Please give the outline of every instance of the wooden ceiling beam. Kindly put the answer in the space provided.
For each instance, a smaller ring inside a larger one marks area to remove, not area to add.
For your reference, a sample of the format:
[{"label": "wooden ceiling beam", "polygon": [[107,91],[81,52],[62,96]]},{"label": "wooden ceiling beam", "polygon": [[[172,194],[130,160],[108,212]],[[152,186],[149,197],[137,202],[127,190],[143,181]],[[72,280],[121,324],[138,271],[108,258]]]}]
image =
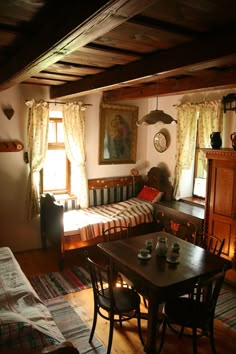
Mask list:
[{"label": "wooden ceiling beam", "polygon": [[86,77],[82,80],[51,88],[50,93],[51,98],[81,96],[89,92],[96,92],[100,89],[105,90],[111,88],[117,88],[120,83],[128,83],[139,78],[144,78],[153,75],[166,74],[170,76],[179,74],[184,70],[194,70],[195,65],[198,70],[213,67],[219,63],[223,63],[224,59],[236,56],[235,50],[232,44],[234,40],[234,31],[230,28],[205,37],[186,44],[181,45],[171,49],[152,54],[143,59],[95,75]]},{"label": "wooden ceiling beam", "polygon": [[34,31],[34,35],[29,37],[21,46],[19,50],[1,67],[0,89],[5,89],[26,80],[61,59],[67,54],[87,44],[121,24],[137,14],[146,8],[154,4],[158,0],[94,0],[82,5],[80,1],[76,0],[69,0],[62,2],[58,7],[58,1],[54,0],[50,0],[45,8],[37,16]]},{"label": "wooden ceiling beam", "polygon": [[103,102],[111,102],[129,100],[138,99],[157,96],[158,92],[158,96],[173,95],[192,92],[201,91],[218,88],[219,89],[229,89],[235,87],[236,83],[236,70],[220,71],[207,70],[203,72],[201,72],[198,76],[194,76],[182,78],[168,78],[158,82],[158,88],[156,83],[149,84],[131,87],[124,87],[119,89],[107,91],[103,92]]}]

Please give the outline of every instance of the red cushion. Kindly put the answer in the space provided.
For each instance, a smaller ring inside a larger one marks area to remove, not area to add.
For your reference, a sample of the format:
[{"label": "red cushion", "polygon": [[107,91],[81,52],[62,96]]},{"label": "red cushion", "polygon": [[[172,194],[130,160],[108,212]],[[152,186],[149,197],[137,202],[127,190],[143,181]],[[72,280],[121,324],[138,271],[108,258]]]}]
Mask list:
[{"label": "red cushion", "polygon": [[156,202],[160,200],[163,194],[163,192],[161,192],[154,188],[150,187],[149,187],[145,185],[140,192],[137,197],[141,199],[143,199],[150,202]]}]

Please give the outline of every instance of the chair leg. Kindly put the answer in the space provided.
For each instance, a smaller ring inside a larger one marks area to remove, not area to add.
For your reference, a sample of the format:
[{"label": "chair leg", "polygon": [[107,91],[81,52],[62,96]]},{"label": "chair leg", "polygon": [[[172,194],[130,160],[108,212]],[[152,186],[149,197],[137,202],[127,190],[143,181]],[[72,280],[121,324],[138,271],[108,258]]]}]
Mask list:
[{"label": "chair leg", "polygon": [[148,308],[148,304],[145,296],[143,296],[143,302],[146,309]]},{"label": "chair leg", "polygon": [[121,329],[122,327],[122,317],[123,316],[119,315],[119,322]]},{"label": "chair leg", "polygon": [[183,326],[182,325],[179,333],[179,337],[183,337],[182,336],[184,332],[185,327]]},{"label": "chair leg", "polygon": [[94,309],[93,322],[91,330],[89,339],[89,343],[92,341],[94,334],[96,326],[97,320],[97,309],[96,305],[94,305]]},{"label": "chair leg", "polygon": [[136,312],[137,316],[137,320],[138,330],[139,336],[142,344],[144,347],[144,341],[142,336],[141,323],[141,318],[140,309],[137,309]]},{"label": "chair leg", "polygon": [[192,335],[193,349],[193,353],[196,354],[197,354],[197,330],[198,329],[194,328],[192,330]]},{"label": "chair leg", "polygon": [[160,354],[163,347],[164,341],[166,330],[167,323],[165,318],[163,321],[162,328],[161,336],[160,341],[160,346],[157,352],[157,354]]},{"label": "chair leg", "polygon": [[107,354],[110,354],[112,345],[113,334],[114,322],[114,314],[110,314],[110,322],[109,337],[108,341]]},{"label": "chair leg", "polygon": [[60,271],[63,271],[64,270],[65,258],[64,254],[61,254],[59,261],[59,267]]},{"label": "chair leg", "polygon": [[215,345],[214,334],[214,324],[212,320],[211,322],[209,331],[210,333],[210,340],[212,351],[213,354],[217,354]]}]

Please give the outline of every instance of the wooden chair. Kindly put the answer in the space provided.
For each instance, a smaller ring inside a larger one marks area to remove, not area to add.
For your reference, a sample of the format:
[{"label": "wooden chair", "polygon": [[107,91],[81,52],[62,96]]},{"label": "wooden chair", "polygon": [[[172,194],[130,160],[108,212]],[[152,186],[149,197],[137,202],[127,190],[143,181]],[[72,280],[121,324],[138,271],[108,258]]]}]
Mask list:
[{"label": "wooden chair", "polygon": [[[221,255],[225,241],[225,239],[221,239],[209,234],[206,234],[204,238],[205,242],[205,247],[203,248],[207,249],[205,250],[216,255],[221,256]],[[188,295],[189,298],[196,298],[197,289],[197,285],[196,283],[196,287],[194,287],[193,291],[190,293]],[[182,334],[184,332],[184,328],[182,328],[181,330]]]},{"label": "wooden chair", "polygon": [[102,234],[104,242],[106,242],[121,239],[125,239],[129,238],[131,229],[130,225],[126,226],[115,226],[105,229],[103,227],[102,232]]},{"label": "wooden chair", "polygon": [[[223,239],[221,239],[215,236],[208,234],[207,233],[204,237],[205,243],[205,247],[204,247],[207,251],[217,255],[220,257],[224,246],[225,241],[224,237]],[[196,296],[196,287],[195,289],[194,287],[193,292],[192,292],[187,295],[191,298],[195,296]],[[143,297],[145,306],[146,308],[148,307],[147,300],[145,297]],[[184,329],[183,327],[182,332]]]},{"label": "wooden chair", "polygon": [[216,351],[214,339],[214,320],[216,303],[225,277],[225,272],[223,269],[221,272],[211,278],[199,280],[197,287],[196,297],[192,298],[186,297],[179,297],[165,303],[163,314],[164,318],[163,321],[160,346],[158,353],[161,353],[164,342],[165,334],[167,325],[181,337],[183,333],[183,329],[187,328],[191,329],[192,342],[193,346],[193,353],[197,354],[197,347],[198,331],[200,330],[201,335],[209,336],[211,345],[212,353],[216,354]]},{"label": "wooden chair", "polygon": [[225,238],[223,238],[221,239],[215,236],[208,234],[207,233],[204,237],[205,245],[205,247],[204,247],[207,251],[217,255],[220,256],[222,252],[224,246],[225,240]]},{"label": "wooden chair", "polygon": [[[103,227],[102,232],[102,234],[104,242],[110,242],[116,240],[124,239],[128,239],[130,235],[130,231],[131,229],[130,225],[126,226],[115,226],[105,229]],[[123,274],[119,273],[117,273],[116,278],[116,283],[121,284],[122,286],[126,285],[127,286],[132,287],[133,285]]]},{"label": "wooden chair", "polygon": [[[111,227],[107,229],[102,229],[102,233],[104,242],[115,241],[113,240],[124,239],[128,239],[130,235],[131,228],[129,224],[128,226],[117,226]],[[116,281],[115,279],[116,284],[118,284],[122,286],[127,286],[131,288],[133,288],[133,283],[123,274],[119,272],[116,275]],[[143,298],[143,302],[146,308],[147,308],[147,301],[144,295]]]},{"label": "wooden chair", "polygon": [[108,341],[107,354],[111,352],[114,322],[119,322],[121,327],[123,321],[126,321],[134,317],[137,317],[138,331],[142,345],[144,345],[141,330],[140,300],[139,294],[133,289],[126,287],[115,287],[113,281],[113,274],[112,269],[108,266],[105,268],[97,264],[87,256],[86,258],[93,288],[94,302],[94,312],[92,328],[90,333],[89,342],[92,341],[96,326],[97,318],[97,314],[110,322],[109,337]]}]

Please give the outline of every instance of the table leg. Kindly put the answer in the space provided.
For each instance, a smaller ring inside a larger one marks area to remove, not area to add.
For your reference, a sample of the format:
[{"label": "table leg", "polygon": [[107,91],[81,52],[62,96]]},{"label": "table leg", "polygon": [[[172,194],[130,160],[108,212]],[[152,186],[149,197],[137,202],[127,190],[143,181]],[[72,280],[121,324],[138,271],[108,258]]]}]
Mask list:
[{"label": "table leg", "polygon": [[160,323],[159,322],[159,315],[158,317],[159,309],[161,305],[162,304],[158,302],[158,297],[155,292],[150,292],[148,302],[148,316],[147,337],[147,341],[145,347],[145,352],[149,354],[153,354],[156,353],[157,344],[158,328]]}]

